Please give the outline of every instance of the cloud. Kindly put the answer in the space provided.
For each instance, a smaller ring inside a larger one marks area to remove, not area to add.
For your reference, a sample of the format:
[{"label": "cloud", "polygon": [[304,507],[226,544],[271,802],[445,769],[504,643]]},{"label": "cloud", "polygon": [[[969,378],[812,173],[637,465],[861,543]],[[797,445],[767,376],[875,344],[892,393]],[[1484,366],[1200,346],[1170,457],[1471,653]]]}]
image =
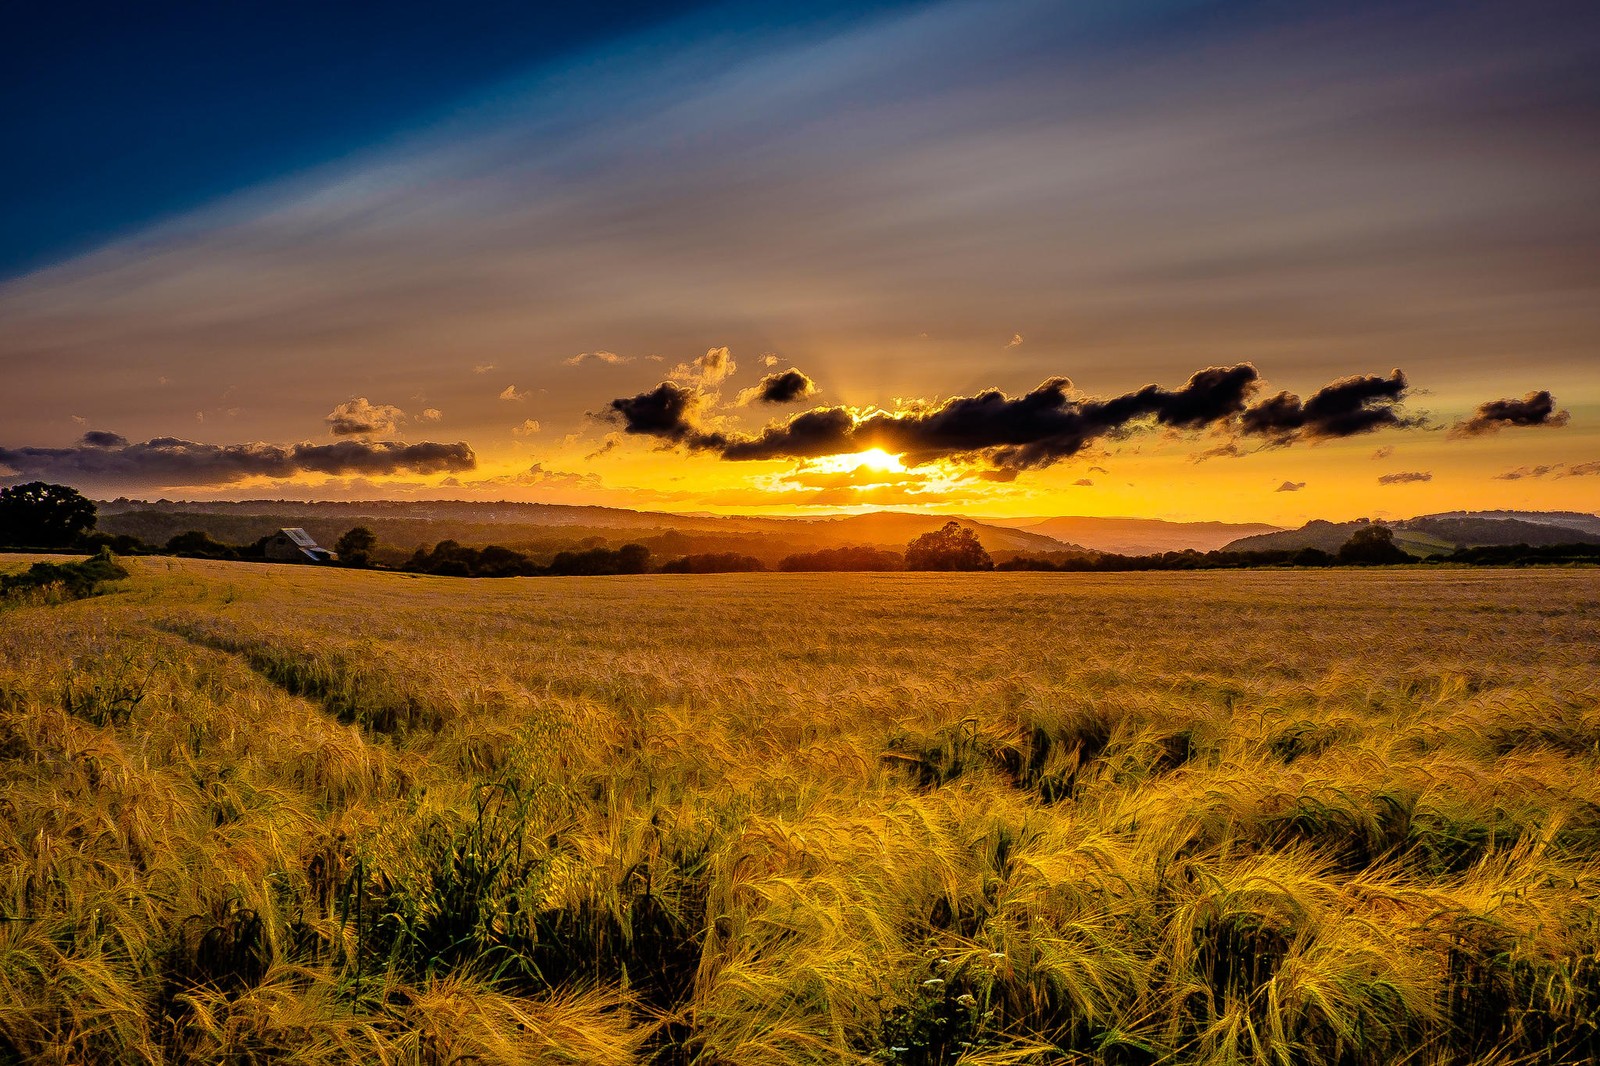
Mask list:
[{"label": "cloud", "polygon": [[1004,347],[1007,349],[1012,349],[1020,346],[1025,342],[1022,334],[1018,333],[1014,333],[1011,339]]},{"label": "cloud", "polygon": [[469,486],[512,486],[583,489],[599,489],[603,487],[600,477],[593,473],[578,473],[550,470],[544,467],[542,463],[534,462],[525,472],[457,483]]},{"label": "cloud", "polygon": [[763,366],[769,368],[775,367],[778,363],[779,359],[777,355],[772,353],[766,353],[761,356],[761,361]]},{"label": "cloud", "polygon": [[528,390],[519,390],[513,385],[509,385],[499,393],[498,398],[503,401],[522,401],[529,395]]},{"label": "cloud", "polygon": [[563,365],[572,366],[578,366],[587,361],[597,361],[609,365],[621,365],[633,362],[633,356],[623,356],[613,352],[601,350],[596,350],[581,353],[563,361]]},{"label": "cloud", "polygon": [[112,446],[85,444],[68,448],[0,448],[0,464],[25,478],[43,478],[71,483],[86,482],[104,486],[194,486],[226,484],[254,477],[285,479],[307,474],[379,476],[403,472],[426,474],[475,469],[476,457],[466,442],[449,443],[344,440],[328,444],[302,443],[286,446],[258,442],[226,445],[208,444],[161,436],[144,442]]},{"label": "cloud", "polygon": [[1393,455],[1395,450],[1394,446],[1390,445],[1385,445],[1378,448],[1371,454],[1370,458],[1375,461],[1380,461]]},{"label": "cloud", "polygon": [[358,397],[336,405],[325,417],[330,433],[336,436],[393,434],[406,416],[400,408],[390,405],[373,405],[364,397]]},{"label": "cloud", "polygon": [[80,440],[80,444],[87,447],[100,448],[120,447],[128,444],[127,439],[121,435],[113,432],[101,431],[89,431],[84,434]]},{"label": "cloud", "polygon": [[1429,482],[1433,476],[1431,472],[1397,472],[1379,476],[1377,480],[1380,485],[1390,485]]},{"label": "cloud", "polygon": [[522,423],[511,430],[513,434],[519,436],[530,436],[540,432],[541,426],[539,421],[532,419],[525,419]]},{"label": "cloud", "polygon": [[474,374],[483,375],[496,368],[496,364],[490,363],[485,364],[477,364],[472,369]]},{"label": "cloud", "polygon": [[1496,433],[1505,427],[1564,427],[1569,421],[1569,411],[1555,411],[1554,400],[1549,390],[1539,390],[1527,393],[1521,400],[1506,398],[1482,403],[1471,417],[1458,422],[1451,429],[1449,435],[1452,439]]},{"label": "cloud", "polygon": [[1562,468],[1560,464],[1544,465],[1517,468],[1494,476],[1495,480],[1506,480],[1510,481],[1528,478],[1542,478]]},{"label": "cloud", "polygon": [[695,389],[666,380],[651,390],[632,397],[614,399],[609,403],[607,416],[613,420],[620,420],[626,433],[654,437],[673,443],[684,443],[694,448],[714,448],[726,442],[726,438],[718,434],[705,433],[698,428],[695,419],[702,405],[702,398]]},{"label": "cloud", "polygon": [[815,383],[804,373],[792,367],[786,371],[765,375],[756,386],[741,391],[737,402],[741,405],[756,402],[770,404],[786,404],[810,397],[817,391]]},{"label": "cloud", "polygon": [[1315,440],[1348,437],[1380,429],[1416,425],[1415,421],[1406,418],[1397,410],[1409,386],[1404,374],[1396,368],[1387,379],[1377,375],[1352,376],[1338,380],[1319,390],[1303,402],[1295,395],[1284,391],[1253,405],[1241,415],[1241,427],[1247,435],[1266,437],[1274,443],[1286,444],[1299,439]]},{"label": "cloud", "polygon": [[1561,463],[1518,468],[1494,476],[1495,479],[1512,481],[1528,478],[1540,478],[1551,475],[1560,478],[1579,476],[1600,475],[1600,460],[1568,465]]},{"label": "cloud", "polygon": [[668,372],[668,377],[675,381],[694,384],[706,389],[713,389],[735,372],[736,364],[727,346],[708,349],[704,355],[692,361],[679,364]]},{"label": "cloud", "polygon": [[1094,484],[1093,480],[1088,478],[1080,478],[1073,482],[1073,485],[1079,487],[1092,487]]},{"label": "cloud", "polygon": [[1183,387],[1170,391],[1154,385],[1108,400],[1073,398],[1068,378],[1051,378],[1030,392],[1013,399],[996,389],[894,413],[874,412],[858,417],[846,408],[819,408],[796,416],[755,436],[727,442],[719,450],[728,459],[759,459],[847,453],[878,446],[915,464],[938,458],[981,457],[994,466],[1022,469],[1043,467],[1072,456],[1097,439],[1120,434],[1133,423],[1146,418],[1173,428],[1194,429],[1238,415],[1257,379],[1255,367],[1242,365],[1197,371]]},{"label": "cloud", "polygon": [[[1389,377],[1351,377],[1331,383],[1304,402],[1286,392],[1250,407],[1249,400],[1260,384],[1256,367],[1246,364],[1201,369],[1174,391],[1153,384],[1108,400],[1075,396],[1068,378],[1050,378],[1029,393],[1013,398],[996,389],[937,402],[900,401],[895,412],[824,406],[803,412],[750,436],[710,430],[699,421],[703,400],[689,387],[666,381],[649,392],[610,402],[611,418],[620,417],[628,434],[653,436],[698,450],[711,450],[730,460],[804,459],[880,448],[914,465],[938,459],[987,462],[991,467],[1037,469],[1074,456],[1100,438],[1122,438],[1143,424],[1190,431],[1213,427],[1268,437],[1274,445],[1361,433],[1384,427],[1414,424],[1396,411],[1407,384],[1398,369]],[[1228,442],[1215,454],[1239,454],[1236,442]]]},{"label": "cloud", "polygon": [[1306,482],[1300,482],[1298,483],[1285,480],[1273,491],[1278,492],[1294,492],[1302,490],[1306,487]]},{"label": "cloud", "polygon": [[442,413],[437,408],[426,408],[416,415],[416,420],[420,422],[439,422],[442,418]]}]

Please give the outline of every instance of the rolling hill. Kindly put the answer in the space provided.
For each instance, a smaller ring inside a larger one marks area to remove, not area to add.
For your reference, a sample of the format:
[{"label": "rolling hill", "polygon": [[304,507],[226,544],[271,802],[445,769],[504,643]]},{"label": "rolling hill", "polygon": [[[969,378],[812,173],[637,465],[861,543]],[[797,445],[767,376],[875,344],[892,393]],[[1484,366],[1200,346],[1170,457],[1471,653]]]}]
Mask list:
[{"label": "rolling hill", "polygon": [[1007,526],[1082,545],[1091,550],[1130,555],[1141,555],[1192,549],[1202,551],[1214,550],[1242,537],[1279,531],[1281,527],[1260,523],[1200,522],[1174,522],[1154,519],[1082,517],[983,519],[991,524]]},{"label": "rolling hill", "polygon": [[[1451,512],[1388,522],[1398,546],[1418,557],[1462,547],[1525,544],[1531,546],[1600,542],[1600,517],[1572,512]],[[1226,550],[1296,550],[1309,547],[1335,553],[1354,532],[1370,524],[1368,518],[1347,522],[1314,520],[1299,529],[1243,537],[1226,545]],[[1516,514],[1520,517],[1489,517],[1489,515]]]}]

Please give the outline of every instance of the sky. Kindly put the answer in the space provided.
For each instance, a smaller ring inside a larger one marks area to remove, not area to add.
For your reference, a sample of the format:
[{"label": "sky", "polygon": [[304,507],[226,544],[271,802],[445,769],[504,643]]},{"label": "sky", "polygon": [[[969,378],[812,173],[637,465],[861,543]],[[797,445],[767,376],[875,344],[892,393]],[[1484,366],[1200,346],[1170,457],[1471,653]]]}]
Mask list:
[{"label": "sky", "polygon": [[0,484],[52,480],[101,498],[507,499],[696,512],[815,514],[885,507],[978,515],[1104,515],[1279,523],[1509,507],[1595,511],[1600,504],[1600,8],[1584,3],[1254,3],[944,0],[878,4],[610,4],[598,11],[506,3],[29,5],[0,49],[0,434]]}]

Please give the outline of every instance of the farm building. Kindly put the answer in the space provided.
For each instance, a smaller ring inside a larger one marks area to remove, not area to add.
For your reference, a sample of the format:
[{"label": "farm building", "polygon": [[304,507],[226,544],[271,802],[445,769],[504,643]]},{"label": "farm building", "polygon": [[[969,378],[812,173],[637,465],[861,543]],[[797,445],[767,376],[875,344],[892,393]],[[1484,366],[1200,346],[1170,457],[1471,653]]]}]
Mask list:
[{"label": "farm building", "polygon": [[322,563],[332,563],[336,557],[334,553],[317,545],[314,539],[301,527],[281,529],[266,541],[264,548],[265,558],[272,561]]}]

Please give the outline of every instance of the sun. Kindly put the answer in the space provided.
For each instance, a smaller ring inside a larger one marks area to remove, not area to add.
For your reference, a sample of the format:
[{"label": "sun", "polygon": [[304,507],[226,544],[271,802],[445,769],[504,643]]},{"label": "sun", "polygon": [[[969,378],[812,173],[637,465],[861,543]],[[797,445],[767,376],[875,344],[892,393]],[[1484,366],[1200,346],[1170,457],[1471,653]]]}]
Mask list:
[{"label": "sun", "polygon": [[880,448],[873,448],[861,452],[835,455],[818,458],[807,464],[811,470],[830,472],[849,472],[865,468],[870,471],[892,473],[904,472],[906,468],[899,456],[887,452]]}]

